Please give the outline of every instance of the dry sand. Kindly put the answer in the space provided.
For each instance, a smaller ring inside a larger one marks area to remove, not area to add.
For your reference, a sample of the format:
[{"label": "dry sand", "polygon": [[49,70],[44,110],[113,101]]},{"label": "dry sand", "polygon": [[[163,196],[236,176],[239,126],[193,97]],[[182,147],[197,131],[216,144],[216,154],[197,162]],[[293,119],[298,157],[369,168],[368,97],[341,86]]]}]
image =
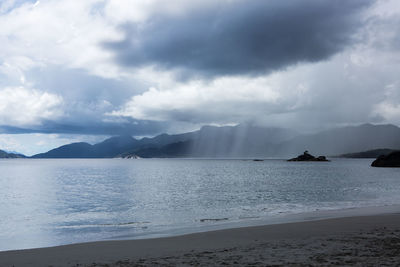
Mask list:
[{"label": "dry sand", "polygon": [[400,266],[400,213],[382,215],[350,217],[312,221],[230,229],[163,238],[123,241],[111,241],[86,243],[47,248],[15,251],[0,252],[0,266],[160,266],[219,266],[226,265],[249,266],[329,266],[333,265],[342,266]]}]

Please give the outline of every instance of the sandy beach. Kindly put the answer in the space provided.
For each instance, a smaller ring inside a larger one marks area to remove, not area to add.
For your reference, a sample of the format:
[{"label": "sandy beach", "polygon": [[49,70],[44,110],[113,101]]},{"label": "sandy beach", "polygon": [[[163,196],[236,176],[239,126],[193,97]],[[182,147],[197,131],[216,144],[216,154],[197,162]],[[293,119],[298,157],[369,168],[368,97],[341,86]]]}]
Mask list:
[{"label": "sandy beach", "polygon": [[249,266],[264,266],[268,265],[279,266],[328,266],[332,265],[379,266],[395,266],[400,264],[400,213],[325,219],[311,221],[239,228],[214,231],[163,238],[135,240],[93,242],[46,248],[0,252],[0,266],[154,266],[219,266],[226,265]]}]

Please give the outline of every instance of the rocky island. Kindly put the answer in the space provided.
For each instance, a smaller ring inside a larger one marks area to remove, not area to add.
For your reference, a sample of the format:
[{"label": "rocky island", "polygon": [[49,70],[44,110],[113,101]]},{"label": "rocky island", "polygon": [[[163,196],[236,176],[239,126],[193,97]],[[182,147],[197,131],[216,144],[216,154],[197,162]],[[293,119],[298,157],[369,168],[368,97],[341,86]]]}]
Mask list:
[{"label": "rocky island", "polygon": [[371,166],[374,167],[400,167],[400,151],[396,151],[384,156],[386,155],[382,155],[372,162]]},{"label": "rocky island", "polygon": [[324,161],[324,162],[328,161],[325,156],[321,156],[315,157],[312,155],[307,151],[306,150],[303,154],[298,156],[298,157],[287,160],[290,161]]}]

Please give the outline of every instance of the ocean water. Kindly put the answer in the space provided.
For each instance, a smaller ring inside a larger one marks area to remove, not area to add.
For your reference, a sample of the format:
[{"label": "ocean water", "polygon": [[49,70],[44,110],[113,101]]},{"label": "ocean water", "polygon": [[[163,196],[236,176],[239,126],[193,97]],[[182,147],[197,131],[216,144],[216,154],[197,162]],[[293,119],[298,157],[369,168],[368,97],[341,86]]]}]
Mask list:
[{"label": "ocean water", "polygon": [[14,160],[0,160],[0,250],[7,250],[50,246],[99,240],[143,238],[187,233],[247,224],[256,221],[270,222],[285,218],[289,215],[315,211],[400,204],[400,169],[370,167],[371,160],[359,159],[335,159],[331,162],[287,162],[283,160],[267,160],[260,162],[249,160],[165,159],[147,159],[135,160],[113,159],[18,159]]}]

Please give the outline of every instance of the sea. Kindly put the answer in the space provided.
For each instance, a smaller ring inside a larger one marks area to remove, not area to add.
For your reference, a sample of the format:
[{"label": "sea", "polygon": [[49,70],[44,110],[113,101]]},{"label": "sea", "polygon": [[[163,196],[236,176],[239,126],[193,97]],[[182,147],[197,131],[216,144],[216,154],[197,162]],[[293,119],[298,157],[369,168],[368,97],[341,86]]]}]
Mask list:
[{"label": "sea", "polygon": [[352,209],[362,207],[378,207],[400,204],[400,169],[370,167],[371,159],[335,159],[330,162],[288,162],[283,159],[267,159],[259,162],[248,159],[8,159],[0,160],[0,251],[54,246],[84,242],[108,240],[137,239],[168,236],[251,225],[285,222],[304,214],[320,211]]}]

